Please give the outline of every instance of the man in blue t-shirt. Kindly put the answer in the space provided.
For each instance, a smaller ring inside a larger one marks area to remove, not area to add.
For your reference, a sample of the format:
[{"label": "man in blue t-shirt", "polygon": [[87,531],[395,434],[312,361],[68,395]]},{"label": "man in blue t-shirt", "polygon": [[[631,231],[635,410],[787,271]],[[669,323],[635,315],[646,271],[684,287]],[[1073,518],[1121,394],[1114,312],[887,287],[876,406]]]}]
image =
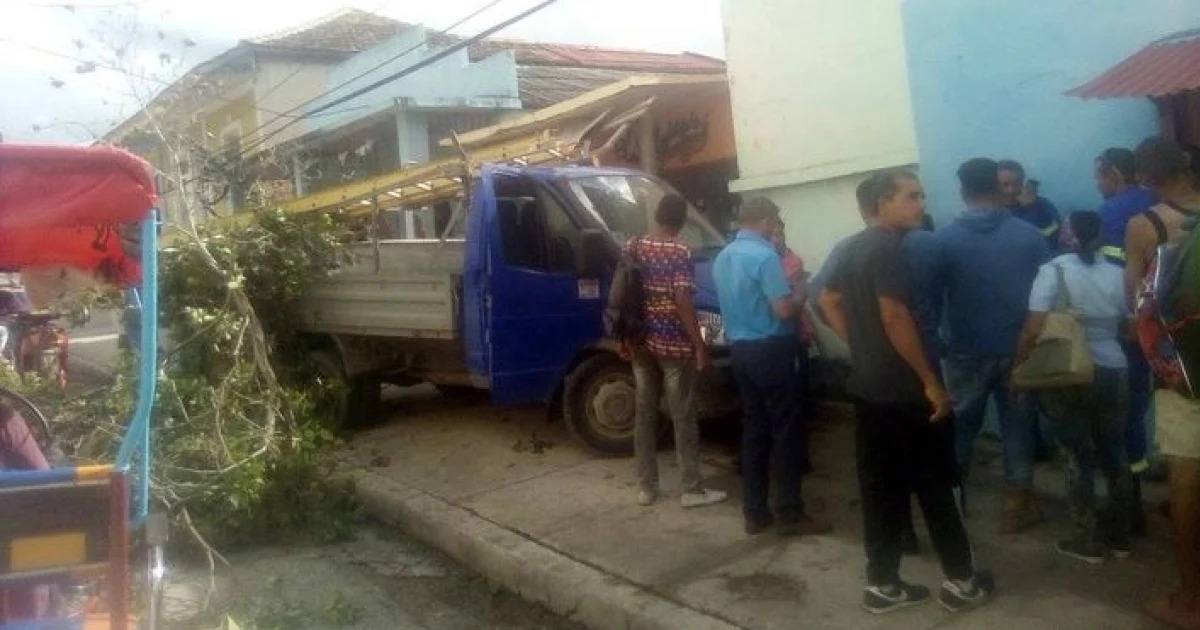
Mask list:
[{"label": "man in blue t-shirt", "polygon": [[[831,525],[806,516],[800,490],[804,459],[804,430],[795,395],[797,343],[793,321],[802,306],[794,301],[780,258],[769,238],[780,225],[779,208],[766,198],[753,198],[743,206],[738,216],[739,230],[735,239],[717,257],[712,268],[726,334],[731,343],[732,370],[739,387],[745,413],[742,431],[742,466],[745,530],[750,536],[764,531],[778,518],[780,534],[788,535],[828,533]],[[776,515],[768,510],[769,474],[772,464],[776,474]]]}]

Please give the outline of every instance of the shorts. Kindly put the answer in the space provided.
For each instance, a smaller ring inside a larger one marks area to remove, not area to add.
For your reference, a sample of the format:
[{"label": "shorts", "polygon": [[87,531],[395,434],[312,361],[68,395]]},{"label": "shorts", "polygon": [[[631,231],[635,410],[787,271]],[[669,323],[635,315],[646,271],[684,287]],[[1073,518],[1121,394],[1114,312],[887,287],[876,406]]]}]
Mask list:
[{"label": "shorts", "polygon": [[1154,407],[1156,430],[1156,438],[1159,450],[1163,455],[1186,458],[1200,459],[1200,400],[1189,399],[1173,391],[1160,389],[1154,392]]}]

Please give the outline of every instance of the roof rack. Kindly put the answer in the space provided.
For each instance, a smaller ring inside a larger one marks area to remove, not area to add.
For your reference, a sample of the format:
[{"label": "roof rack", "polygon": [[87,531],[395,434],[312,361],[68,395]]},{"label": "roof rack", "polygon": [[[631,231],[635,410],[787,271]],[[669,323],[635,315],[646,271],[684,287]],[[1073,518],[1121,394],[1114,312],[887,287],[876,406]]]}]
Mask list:
[{"label": "roof rack", "polygon": [[469,155],[459,147],[462,157],[443,160],[412,168],[401,169],[288,201],[279,206],[284,212],[299,213],[339,210],[353,214],[372,212],[378,209],[390,209],[398,207],[419,207],[463,197],[470,179],[482,163],[510,163],[524,166],[531,165],[571,162],[586,157],[576,141],[560,138],[553,129],[541,133],[481,148]]}]

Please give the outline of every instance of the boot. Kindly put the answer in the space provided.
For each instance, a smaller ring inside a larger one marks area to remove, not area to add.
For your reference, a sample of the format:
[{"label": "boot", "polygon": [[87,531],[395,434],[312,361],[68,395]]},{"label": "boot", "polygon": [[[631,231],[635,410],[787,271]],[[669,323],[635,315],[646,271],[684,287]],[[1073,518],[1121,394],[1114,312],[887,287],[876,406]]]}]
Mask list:
[{"label": "boot", "polygon": [[1019,533],[1045,519],[1040,507],[1034,503],[1032,489],[1027,487],[1019,488],[1007,488],[1005,492],[1001,530],[1001,534],[1014,534]]}]

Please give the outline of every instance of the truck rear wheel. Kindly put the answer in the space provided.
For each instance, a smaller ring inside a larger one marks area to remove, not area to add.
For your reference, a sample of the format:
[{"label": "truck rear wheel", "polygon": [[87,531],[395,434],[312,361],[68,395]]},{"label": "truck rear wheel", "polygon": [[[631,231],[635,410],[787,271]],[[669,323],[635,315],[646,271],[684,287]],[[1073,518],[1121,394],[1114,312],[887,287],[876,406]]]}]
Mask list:
[{"label": "truck rear wheel", "polygon": [[[568,376],[564,387],[563,414],[568,429],[589,451],[602,456],[628,456],[634,453],[634,438],[636,390],[631,366],[612,354],[601,354],[585,360]],[[660,444],[670,427],[668,422],[660,416],[659,439]]]},{"label": "truck rear wheel", "polygon": [[366,376],[351,379],[347,377],[340,359],[335,353],[328,351],[318,351],[312,356],[323,377],[329,379],[333,385],[332,398],[329,403],[334,426],[347,429],[370,425],[375,422],[380,406],[382,383],[378,378]]}]

